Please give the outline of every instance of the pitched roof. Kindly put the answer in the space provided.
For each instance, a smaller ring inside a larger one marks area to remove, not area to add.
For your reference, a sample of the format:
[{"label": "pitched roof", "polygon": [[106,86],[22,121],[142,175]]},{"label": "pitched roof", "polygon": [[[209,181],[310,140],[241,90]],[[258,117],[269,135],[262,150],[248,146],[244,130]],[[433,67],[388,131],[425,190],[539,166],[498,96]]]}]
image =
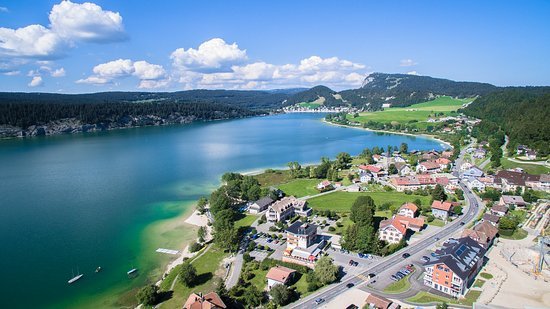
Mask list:
[{"label": "pitched roof", "polygon": [[437,209],[449,212],[450,211],[452,206],[451,202],[445,202],[436,200],[432,202],[431,208],[433,209]]},{"label": "pitched roof", "polygon": [[509,183],[513,185],[525,186],[525,173],[512,171],[505,170],[503,171],[498,171],[496,175],[495,174],[496,178],[500,179],[504,179]]},{"label": "pitched roof", "polygon": [[373,293],[370,293],[366,299],[366,303],[368,304],[372,304],[375,308],[380,309],[387,309],[393,303],[389,299]]},{"label": "pitched roof", "polygon": [[265,207],[273,203],[273,199],[270,199],[272,198],[266,196],[256,201],[255,204],[256,204],[261,208]]},{"label": "pitched roof", "polygon": [[522,205],[526,205],[526,203],[521,196],[506,195],[502,195],[502,199],[505,204]]},{"label": "pitched roof", "polygon": [[227,308],[225,304],[218,295],[218,294],[214,292],[210,292],[202,297],[196,293],[192,293],[188,298],[183,307],[185,309],[209,309],[220,308],[224,309]]},{"label": "pitched roof", "polygon": [[400,222],[399,220],[395,220],[395,216],[394,218],[387,219],[380,222],[380,229],[384,229],[387,227],[392,226],[403,235],[405,235],[407,230],[405,225]]},{"label": "pitched roof", "polygon": [[440,167],[440,166],[437,162],[433,161],[426,161],[419,164],[423,166],[428,170],[437,169],[441,168]]},{"label": "pitched roof", "polygon": [[493,222],[494,223],[498,223],[500,219],[500,217],[492,214],[486,213],[485,213],[482,218],[485,221]]},{"label": "pitched roof", "polygon": [[476,224],[473,228],[474,230],[485,233],[486,235],[492,239],[495,238],[498,233],[498,228],[487,222],[483,222]]},{"label": "pitched roof", "polygon": [[497,212],[507,213],[508,211],[508,207],[507,207],[503,205],[493,205],[491,209],[492,211]]},{"label": "pitched roof", "polygon": [[418,217],[420,218],[412,218],[404,216],[399,215],[395,215],[393,219],[403,224],[406,228],[413,227],[418,228],[422,228],[424,225],[424,218]]},{"label": "pitched roof", "polygon": [[435,160],[436,163],[441,164],[446,164],[446,165],[451,163],[451,161],[449,159],[445,158],[439,158]]},{"label": "pitched roof", "polygon": [[464,280],[469,276],[474,269],[474,265],[481,259],[482,259],[486,251],[483,247],[474,240],[468,237],[464,237],[460,239],[449,241],[445,244],[443,248],[437,251],[438,256],[424,265],[429,266],[440,264],[444,264],[454,272],[459,277]]},{"label": "pitched roof", "polygon": [[409,209],[414,212],[418,211],[418,206],[413,203],[409,202],[406,203],[402,205],[401,205],[400,209]]},{"label": "pitched roof", "polygon": [[266,276],[266,278],[276,281],[280,282],[285,283],[291,275],[296,270],[285,267],[277,265],[277,266],[271,268],[268,272]]}]

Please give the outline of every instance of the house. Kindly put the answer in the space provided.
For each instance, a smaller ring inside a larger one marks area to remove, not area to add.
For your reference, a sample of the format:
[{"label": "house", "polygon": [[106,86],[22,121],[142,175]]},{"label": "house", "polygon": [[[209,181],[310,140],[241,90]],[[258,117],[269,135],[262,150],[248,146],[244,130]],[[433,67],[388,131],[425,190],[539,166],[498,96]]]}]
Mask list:
[{"label": "house", "polygon": [[495,181],[501,184],[503,191],[515,191],[518,187],[522,190],[524,189],[526,184],[524,180],[528,177],[526,173],[514,171],[505,170],[503,171],[498,171],[495,176]]},{"label": "house", "polygon": [[424,265],[424,285],[432,288],[454,297],[461,297],[465,295],[469,287],[482,267],[486,250],[474,240],[468,237],[457,239],[445,243],[443,248],[436,251],[436,257]]},{"label": "house", "polygon": [[536,160],[537,153],[536,152],[536,151],[530,149],[526,151],[526,158],[529,160]]},{"label": "house", "polygon": [[482,182],[477,178],[472,177],[468,177],[464,179],[464,183],[465,182],[467,187],[471,190],[476,189],[479,191],[484,191],[485,189],[485,184]]},{"label": "house", "polygon": [[272,290],[271,289],[274,285],[279,284],[285,285],[291,281],[294,276],[296,272],[294,269],[292,269],[285,267],[277,265],[277,266],[271,268],[268,272],[266,276],[268,284],[267,285],[268,290]]},{"label": "house", "polygon": [[488,222],[481,222],[477,224],[471,229],[465,229],[462,234],[462,237],[468,237],[474,240],[485,249],[488,249],[493,243],[498,233],[498,229],[494,226]]},{"label": "house", "polygon": [[316,188],[320,191],[326,191],[330,190],[334,188],[331,182],[327,180],[325,180],[318,184]]},{"label": "house", "polygon": [[300,221],[296,221],[290,226],[286,229],[287,241],[287,248],[293,249],[297,247],[307,248],[316,240],[317,236],[317,225],[307,223],[303,223]]},{"label": "house", "polygon": [[452,208],[452,204],[451,202],[447,202],[435,200],[432,204],[431,207],[432,211],[432,215],[437,218],[439,218],[443,220],[447,220],[449,215],[451,212]]},{"label": "house", "polygon": [[410,167],[410,166],[404,163],[399,162],[394,164],[400,176],[406,176],[411,174],[413,170]]},{"label": "house", "polygon": [[498,225],[500,218],[499,216],[488,213],[485,213],[482,218],[481,221],[483,222],[487,222],[496,227],[498,227]]},{"label": "house", "polygon": [[277,222],[285,220],[295,215],[305,216],[309,216],[313,210],[307,206],[307,202],[303,200],[299,200],[293,196],[288,196],[290,197],[285,197],[269,206],[266,214],[266,218],[268,222]]},{"label": "house", "polygon": [[506,215],[508,211],[508,207],[504,205],[493,205],[490,211],[491,214],[496,215],[500,217],[502,217]]},{"label": "house", "polygon": [[417,165],[416,171],[420,173],[433,173],[440,172],[441,170],[441,166],[435,161],[426,161]]},{"label": "house", "polygon": [[394,218],[390,218],[392,219],[387,219],[380,222],[379,231],[379,239],[387,242],[390,244],[398,243],[403,239],[406,234],[407,230],[404,224],[397,220],[394,220]]},{"label": "house", "polygon": [[473,167],[473,165],[471,163],[467,162],[463,163],[460,167],[460,170],[463,171],[469,170],[469,169]]},{"label": "house", "polygon": [[409,203],[402,204],[398,211],[398,215],[413,218],[415,217],[418,210],[418,206],[413,203]]},{"label": "house", "polygon": [[372,175],[369,172],[361,170],[359,173],[359,175],[361,183],[367,183],[373,179]]},{"label": "house", "polygon": [[264,197],[252,204],[249,208],[249,212],[253,214],[256,214],[261,212],[267,209],[269,205],[270,205],[275,201],[269,197]]},{"label": "house", "polygon": [[406,161],[402,156],[398,155],[393,157],[393,162],[397,164],[398,163],[406,163]]},{"label": "house", "polygon": [[443,157],[448,159],[452,157],[453,155],[453,151],[443,151],[441,155]]},{"label": "house", "polygon": [[418,232],[423,228],[425,223],[424,218],[421,217],[417,218],[413,218],[405,216],[398,215],[394,215],[393,219],[404,225],[406,229],[409,229],[413,231]]},{"label": "house", "polygon": [[352,184],[354,185],[351,185],[345,189],[348,192],[360,192],[362,187],[357,184]]},{"label": "house", "polygon": [[463,173],[463,177],[468,178],[472,177],[474,178],[481,177],[485,174],[484,173],[482,170],[475,166],[474,166],[469,169],[464,171]]},{"label": "house", "polygon": [[406,190],[410,190],[413,191],[421,187],[420,183],[416,177],[412,176],[407,176],[403,177],[391,177],[389,182],[398,192],[402,192]]},{"label": "house", "polygon": [[523,199],[521,196],[505,195],[502,195],[500,199],[498,204],[503,206],[510,207],[525,207],[527,204]]},{"label": "house", "polygon": [[435,160],[435,163],[439,164],[441,170],[443,170],[451,167],[451,163],[452,163],[449,159],[445,158],[439,158]]},{"label": "house", "polygon": [[225,304],[221,299],[218,294],[214,292],[211,292],[203,296],[202,293],[197,294],[193,293],[189,296],[182,309],[224,309],[228,307]]},{"label": "house", "polygon": [[400,305],[392,302],[392,301],[382,296],[372,293],[370,293],[367,297],[365,301],[366,302],[366,306],[362,308],[377,309],[399,309]]},{"label": "house", "polygon": [[316,224],[303,223],[300,221],[296,221],[286,229],[287,245],[282,257],[282,262],[288,262],[306,266],[312,268],[314,267],[315,262],[322,253],[322,249],[327,245],[327,241],[321,237],[318,237]]},{"label": "house", "polygon": [[486,150],[482,148],[477,148],[479,149],[476,149],[473,155],[473,157],[477,159],[481,159],[485,157],[486,155]]},{"label": "house", "polygon": [[549,192],[550,192],[550,174],[532,175],[527,174],[526,176],[525,183],[526,187],[528,187],[534,190]]},{"label": "house", "polygon": [[375,178],[385,175],[385,172],[383,172],[383,168],[379,166],[375,165],[363,165],[359,166],[359,168],[360,170],[368,172]]}]

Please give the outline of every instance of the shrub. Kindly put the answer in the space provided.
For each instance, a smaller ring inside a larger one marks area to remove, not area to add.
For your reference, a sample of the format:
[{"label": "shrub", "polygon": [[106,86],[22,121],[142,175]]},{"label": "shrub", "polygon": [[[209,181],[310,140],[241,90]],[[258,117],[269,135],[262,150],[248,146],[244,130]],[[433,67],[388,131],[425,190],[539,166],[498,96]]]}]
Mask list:
[{"label": "shrub", "polygon": [[332,226],[331,225],[328,229],[328,231],[333,232],[337,230]]},{"label": "shrub", "polygon": [[202,250],[202,245],[196,242],[194,242],[189,245],[189,252],[193,253],[199,251],[201,248]]}]

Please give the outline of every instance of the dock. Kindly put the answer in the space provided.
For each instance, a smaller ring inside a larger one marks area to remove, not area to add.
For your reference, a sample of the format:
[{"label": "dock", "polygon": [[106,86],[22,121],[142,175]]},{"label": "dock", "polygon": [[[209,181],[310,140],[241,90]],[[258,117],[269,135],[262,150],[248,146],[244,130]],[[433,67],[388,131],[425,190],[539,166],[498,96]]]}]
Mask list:
[{"label": "dock", "polygon": [[178,250],[174,250],[162,248],[158,248],[156,251],[156,252],[161,253],[169,254],[174,255],[178,255],[180,252]]}]

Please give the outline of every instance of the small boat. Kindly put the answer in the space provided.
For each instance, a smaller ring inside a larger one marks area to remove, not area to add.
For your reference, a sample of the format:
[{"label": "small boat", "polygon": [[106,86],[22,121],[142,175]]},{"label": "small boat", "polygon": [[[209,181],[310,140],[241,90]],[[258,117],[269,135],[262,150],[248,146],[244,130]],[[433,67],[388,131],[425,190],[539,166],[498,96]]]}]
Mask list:
[{"label": "small boat", "polygon": [[95,271],[97,273],[99,273],[102,269],[102,267],[100,266],[98,266]]},{"label": "small boat", "polygon": [[69,281],[68,279],[68,284],[71,284],[77,281],[82,278],[83,274],[78,274],[79,272],[77,267],[77,274],[75,277],[73,272],[73,279],[72,277]]},{"label": "small boat", "polygon": [[137,268],[134,268],[130,270],[126,273],[129,275],[133,274],[137,272]]}]

